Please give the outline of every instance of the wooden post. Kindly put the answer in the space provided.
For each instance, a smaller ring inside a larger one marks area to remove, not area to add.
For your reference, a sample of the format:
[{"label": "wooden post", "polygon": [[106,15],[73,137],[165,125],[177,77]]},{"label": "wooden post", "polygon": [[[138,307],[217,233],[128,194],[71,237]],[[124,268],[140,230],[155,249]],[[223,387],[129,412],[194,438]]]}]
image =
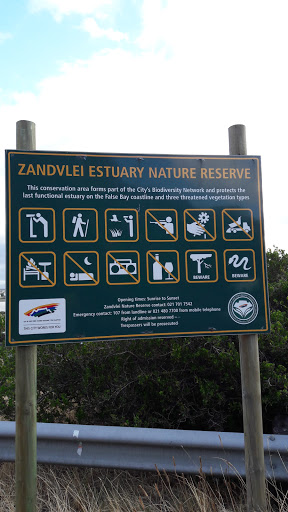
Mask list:
[{"label": "wooden post", "polygon": [[[263,437],[262,408],[258,340],[258,334],[239,335],[239,343],[241,374],[242,398],[245,451],[246,480],[247,490],[247,508],[249,512],[259,511],[263,512],[267,511],[265,480],[265,471]],[[230,155],[247,155],[246,136],[246,130],[244,125],[234,125],[229,128],[229,151]]]},{"label": "wooden post", "polygon": [[[16,348],[16,370],[15,383],[16,405],[16,422],[15,455],[16,491],[16,512],[36,512],[37,482],[37,432],[36,428],[37,372],[37,345],[31,346],[20,346]],[[28,121],[18,121],[16,124],[16,149],[26,151],[36,150],[35,123]]]}]

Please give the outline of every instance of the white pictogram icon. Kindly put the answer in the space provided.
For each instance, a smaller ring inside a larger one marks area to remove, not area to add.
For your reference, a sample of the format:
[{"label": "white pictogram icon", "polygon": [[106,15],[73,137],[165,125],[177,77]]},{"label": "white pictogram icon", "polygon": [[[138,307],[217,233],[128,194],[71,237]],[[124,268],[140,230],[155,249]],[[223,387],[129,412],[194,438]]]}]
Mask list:
[{"label": "white pictogram icon", "polygon": [[112,222],[121,222],[117,217],[117,215],[116,214],[112,214],[112,216],[110,220]]},{"label": "white pictogram icon", "polygon": [[47,270],[47,266],[51,266],[51,262],[39,262],[38,265],[44,268],[40,271],[37,267],[35,262],[32,257],[31,257],[24,268],[23,269],[23,281],[26,281],[26,278],[30,276],[35,275],[37,276],[37,280],[41,279],[42,280],[49,280],[49,273]]},{"label": "white pictogram icon", "polygon": [[174,233],[174,224],[171,216],[167,216],[166,219],[162,220],[157,221],[159,222],[154,221],[150,221],[150,224],[153,224],[158,225],[161,229],[165,229],[166,233],[166,235],[173,235]]},{"label": "white pictogram icon", "polygon": [[208,213],[206,212],[201,212],[198,216],[198,222],[195,221],[191,223],[187,223],[186,227],[188,232],[194,236],[200,236],[204,234],[204,239],[206,239],[206,232],[204,228],[205,224],[209,221],[210,217]]},{"label": "white pictogram icon", "polygon": [[234,233],[244,231],[247,235],[251,230],[251,228],[245,220],[241,226],[242,220],[242,216],[239,216],[236,222],[229,223],[229,227],[226,229],[226,233]]},{"label": "white pictogram icon", "polygon": [[152,269],[153,280],[156,281],[163,281],[163,272],[167,274],[167,277],[165,277],[165,280],[175,280],[175,278],[172,273],[174,268],[173,262],[169,261],[162,265],[159,260],[159,253],[155,253],[154,257],[153,255],[152,255],[155,260],[153,264]]},{"label": "white pictogram icon", "polygon": [[161,264],[159,262],[159,254],[155,254],[155,261],[153,264],[153,280],[160,280],[160,282],[163,278],[163,268]]},{"label": "white pictogram icon", "polygon": [[212,253],[202,253],[194,254],[194,253],[189,255],[192,261],[197,263],[197,270],[198,274],[201,274],[202,272],[202,263],[206,269],[211,268],[212,266],[212,265],[205,262],[204,260],[207,258],[208,258],[212,257]]},{"label": "white pictogram icon", "polygon": [[131,215],[124,215],[123,218],[126,223],[128,223],[129,229],[129,235],[132,239],[134,232],[134,222],[133,215],[129,214]]},{"label": "white pictogram icon", "polygon": [[38,235],[34,232],[35,223],[41,223],[43,227],[43,236],[44,238],[48,238],[48,221],[38,212],[39,213],[27,214],[26,213],[26,217],[30,219],[29,228],[29,234],[30,238],[37,238]]},{"label": "white pictogram icon", "polygon": [[122,230],[120,229],[110,229],[110,232],[113,238],[121,237],[122,233]]},{"label": "white pictogram icon", "polygon": [[98,265],[99,261],[97,252],[93,251],[84,252],[80,251],[71,251],[64,253],[64,281],[66,286],[74,286],[97,285],[99,281],[99,269]]},{"label": "white pictogram icon", "polygon": [[173,263],[171,262],[165,262],[164,266],[165,268],[166,274],[167,272],[167,278],[166,276],[165,280],[173,280],[174,278],[171,274],[174,268]]},{"label": "white pictogram icon", "polygon": [[138,284],[140,281],[140,259],[138,251],[120,251],[112,252],[108,251],[106,254],[106,280],[109,285],[121,285],[125,284],[129,285]]},{"label": "white pictogram icon", "polygon": [[93,208],[85,208],[81,209],[75,208],[65,208],[62,213],[63,219],[63,237],[65,242],[81,243],[94,242],[98,241],[98,211]]},{"label": "white pictogram icon", "polygon": [[113,263],[109,263],[109,275],[125,275],[129,274],[133,275],[137,274],[137,263],[133,262],[131,258],[116,258],[118,259],[112,262]]},{"label": "white pictogram icon", "polygon": [[94,280],[94,275],[93,273],[79,272],[70,272],[69,277],[70,277],[70,281],[85,281]]},{"label": "white pictogram icon", "polygon": [[251,265],[250,267],[247,266],[249,261],[247,256],[242,257],[241,261],[240,258],[238,254],[234,254],[229,258],[228,262],[228,266],[232,264],[234,268],[239,268],[237,267],[243,266],[243,270],[245,270],[246,271],[251,269]]},{"label": "white pictogram icon", "polygon": [[179,282],[180,279],[179,274],[179,255],[178,251],[161,250],[157,250],[157,252],[151,251],[146,252],[147,264],[147,279],[150,284],[166,283],[171,284]]},{"label": "white pictogram icon", "polygon": [[[82,213],[78,213],[77,216],[73,216],[72,221],[73,225],[74,223],[75,225],[73,233],[73,238],[75,238],[78,234],[81,238],[85,238],[87,236],[87,232],[89,223],[89,219],[86,220],[88,221],[83,221],[82,218]],[[85,231],[83,230],[84,228],[85,230]]]},{"label": "white pictogram icon", "polygon": [[[95,280],[94,275],[94,273],[90,272],[91,273],[81,272],[70,272],[69,277],[70,277],[70,281],[86,281]],[[83,264],[84,264],[87,266],[93,265],[92,264],[89,260],[88,256],[86,256],[83,260]]]},{"label": "white pictogram icon", "polygon": [[[123,215],[121,220],[118,219],[117,214],[112,214],[112,217],[108,220],[111,222],[116,223],[120,223],[123,221],[128,224],[129,237],[132,238],[134,237],[134,218],[132,214],[127,215]],[[120,228],[113,228],[109,228],[112,237],[115,238],[121,237],[124,230],[119,227]]]}]

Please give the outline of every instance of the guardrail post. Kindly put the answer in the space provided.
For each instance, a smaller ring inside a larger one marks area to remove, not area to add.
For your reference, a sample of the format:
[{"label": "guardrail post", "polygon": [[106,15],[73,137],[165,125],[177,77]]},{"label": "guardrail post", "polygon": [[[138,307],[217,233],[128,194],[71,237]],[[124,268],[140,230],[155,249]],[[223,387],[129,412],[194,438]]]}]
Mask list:
[{"label": "guardrail post", "polygon": [[[261,391],[258,340],[258,334],[239,335],[239,343],[241,375],[243,418],[245,449],[246,483],[247,487],[247,504],[248,512],[260,511],[265,512],[267,509],[266,498],[264,454]],[[234,125],[229,128],[229,151],[230,155],[247,155],[246,134],[246,129],[244,125]]]},{"label": "guardrail post", "polygon": [[[16,347],[16,365],[15,384],[16,406],[16,425],[15,448],[16,499],[16,512],[36,512],[37,482],[37,428],[36,421],[37,385],[37,345],[31,346],[22,346]],[[16,149],[26,151],[31,151],[36,150],[35,123],[28,121],[18,121],[16,124]]]}]

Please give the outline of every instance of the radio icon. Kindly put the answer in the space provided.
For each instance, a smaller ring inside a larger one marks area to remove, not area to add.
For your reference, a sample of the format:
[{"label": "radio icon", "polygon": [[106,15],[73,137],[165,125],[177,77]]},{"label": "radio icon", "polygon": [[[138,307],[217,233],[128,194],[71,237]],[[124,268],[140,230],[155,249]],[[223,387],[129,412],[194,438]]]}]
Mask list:
[{"label": "radio icon", "polygon": [[128,258],[127,259],[119,258],[115,261],[111,263],[109,263],[109,274],[112,275],[125,275],[130,274],[134,275],[137,274],[137,263],[131,261],[133,260]]}]

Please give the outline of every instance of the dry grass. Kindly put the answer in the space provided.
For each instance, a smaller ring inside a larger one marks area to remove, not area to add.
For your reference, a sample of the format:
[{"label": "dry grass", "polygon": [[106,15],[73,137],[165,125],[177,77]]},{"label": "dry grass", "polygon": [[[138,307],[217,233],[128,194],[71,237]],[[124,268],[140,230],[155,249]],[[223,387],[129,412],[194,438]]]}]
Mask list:
[{"label": "dry grass", "polygon": [[[38,466],[38,503],[37,512],[166,512],[245,512],[245,485],[242,480],[208,479],[202,474],[196,477],[156,472],[148,473],[68,467],[44,466]],[[15,491],[14,463],[3,463],[0,467],[0,512],[14,512]],[[268,511],[288,512],[287,493],[275,485],[270,485],[268,493],[270,501]]]}]

